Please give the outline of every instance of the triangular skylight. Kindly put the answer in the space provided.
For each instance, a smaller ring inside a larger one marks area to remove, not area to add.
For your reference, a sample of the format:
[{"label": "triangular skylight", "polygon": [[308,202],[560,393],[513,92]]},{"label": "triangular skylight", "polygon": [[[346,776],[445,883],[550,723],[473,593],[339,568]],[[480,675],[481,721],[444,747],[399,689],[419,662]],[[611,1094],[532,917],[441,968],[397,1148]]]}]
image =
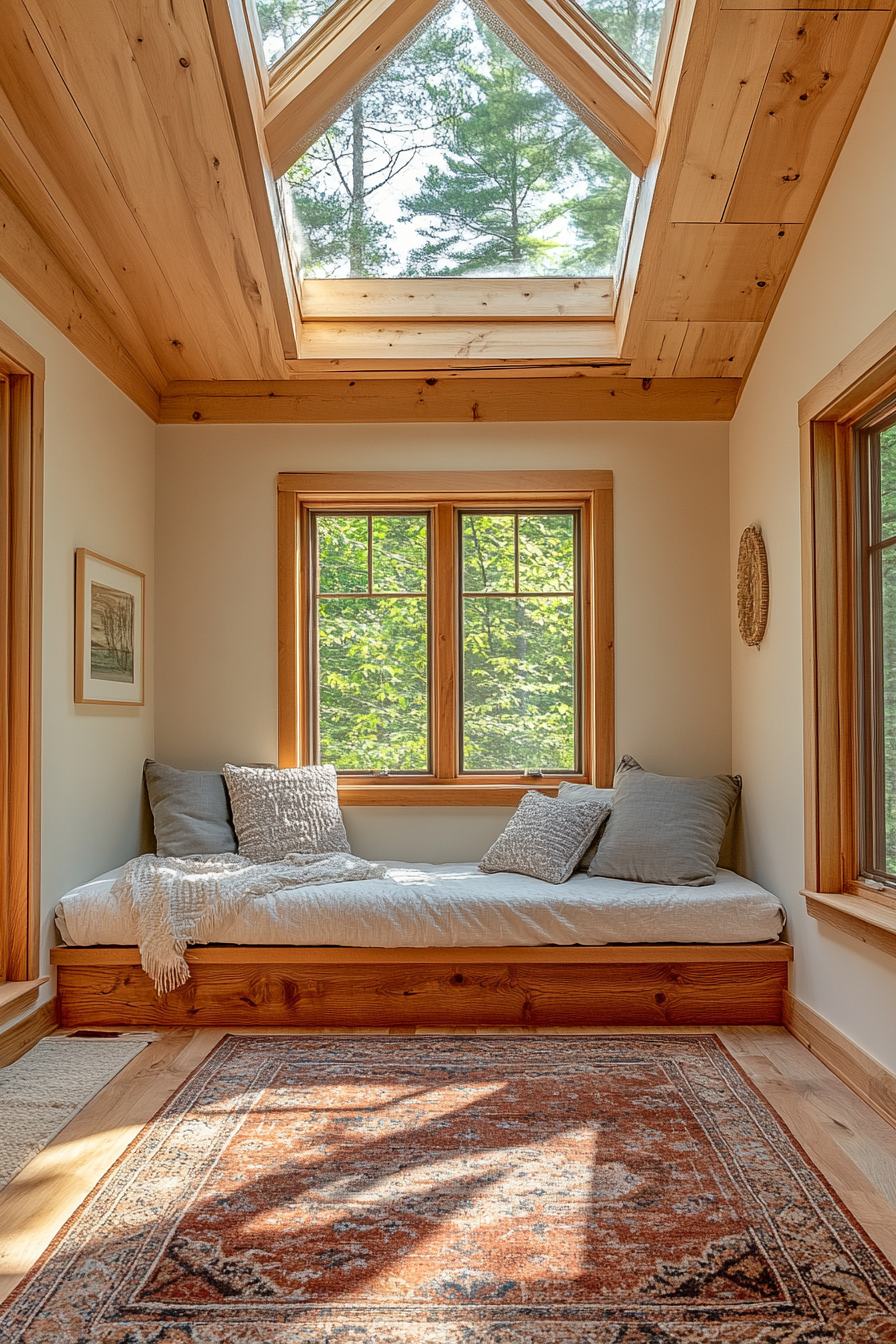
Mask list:
[{"label": "triangular skylight", "polygon": [[262,38],[265,61],[269,67],[281,58],[337,0],[254,0]]},{"label": "triangular skylight", "polygon": [[641,67],[649,78],[653,73],[658,42],[666,0],[578,0],[579,5],[606,34]]},{"label": "triangular skylight", "polygon": [[384,70],[286,175],[295,211],[296,249],[306,275],[319,277],[452,275],[525,276],[594,276],[612,274],[631,177],[629,171],[574,114],[461,0],[439,10],[426,31]]}]

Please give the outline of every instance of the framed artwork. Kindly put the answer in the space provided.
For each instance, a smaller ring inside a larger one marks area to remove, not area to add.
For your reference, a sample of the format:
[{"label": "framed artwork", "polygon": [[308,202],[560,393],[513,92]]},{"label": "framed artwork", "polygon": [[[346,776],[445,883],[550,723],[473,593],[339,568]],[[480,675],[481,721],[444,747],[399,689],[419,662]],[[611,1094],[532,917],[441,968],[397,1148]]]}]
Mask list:
[{"label": "framed artwork", "polygon": [[75,697],[75,703],[144,705],[144,574],[80,547],[76,552]]}]

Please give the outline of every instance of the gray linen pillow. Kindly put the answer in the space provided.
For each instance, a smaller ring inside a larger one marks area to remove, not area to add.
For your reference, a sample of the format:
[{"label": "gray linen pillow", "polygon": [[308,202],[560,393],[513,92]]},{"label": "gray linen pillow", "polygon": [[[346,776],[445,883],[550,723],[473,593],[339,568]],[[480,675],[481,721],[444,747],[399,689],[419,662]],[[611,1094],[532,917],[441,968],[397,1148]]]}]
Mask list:
[{"label": "gray linen pillow", "polygon": [[184,857],[188,855],[230,853],[237,851],[237,839],[231,820],[230,807],[223,774],[215,771],[184,771],[147,759],[144,764],[144,776],[152,814],[158,855],[170,857]]},{"label": "gray linen pillow", "polygon": [[[590,785],[565,781],[561,781],[558,790],[558,799],[568,804],[577,805],[583,803],[603,802],[608,808],[612,807],[614,788],[598,788]],[[579,870],[587,870],[595,855],[606,820],[600,826],[592,842],[581,857],[577,866]]]},{"label": "gray linen pillow", "polygon": [[741,787],[741,778],[725,774],[701,779],[658,775],[646,772],[630,758],[622,758],[626,768],[617,770],[613,809],[588,872],[590,876],[673,885],[700,886],[714,884],[720,846]]},{"label": "gray linen pillow", "polygon": [[480,861],[479,868],[484,872],[516,872],[558,885],[568,880],[608,811],[606,802],[586,802],[574,805],[550,798],[536,791],[529,791],[523,797],[514,816]]},{"label": "gray linen pillow", "polygon": [[224,770],[229,792],[240,853],[259,863],[278,862],[289,853],[351,852],[338,802],[336,771],[332,765],[307,766],[281,770],[225,765]]}]

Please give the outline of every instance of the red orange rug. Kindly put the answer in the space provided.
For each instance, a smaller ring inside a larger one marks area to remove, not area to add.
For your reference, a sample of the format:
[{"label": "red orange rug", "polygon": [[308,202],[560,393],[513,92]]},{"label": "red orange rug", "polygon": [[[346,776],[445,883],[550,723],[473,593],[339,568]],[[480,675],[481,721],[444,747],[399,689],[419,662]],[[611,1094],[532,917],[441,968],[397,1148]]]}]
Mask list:
[{"label": "red orange rug", "polygon": [[76,1215],[0,1317],[0,1340],[34,1344],[312,1344],[715,1344],[865,1344],[896,1341],[896,1277],[715,1038],[707,1037],[227,1037],[151,1124]]}]

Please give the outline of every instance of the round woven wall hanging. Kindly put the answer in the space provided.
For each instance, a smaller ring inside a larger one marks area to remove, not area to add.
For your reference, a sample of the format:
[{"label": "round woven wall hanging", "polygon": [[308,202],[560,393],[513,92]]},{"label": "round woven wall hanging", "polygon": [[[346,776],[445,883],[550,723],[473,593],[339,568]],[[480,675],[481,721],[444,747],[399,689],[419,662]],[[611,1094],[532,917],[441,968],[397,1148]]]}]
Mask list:
[{"label": "round woven wall hanging", "polygon": [[760,644],[764,636],[767,622],[769,587],[766,551],[760,527],[755,525],[746,528],[741,536],[737,570],[737,599],[739,628],[741,636],[748,646],[754,647]]}]

